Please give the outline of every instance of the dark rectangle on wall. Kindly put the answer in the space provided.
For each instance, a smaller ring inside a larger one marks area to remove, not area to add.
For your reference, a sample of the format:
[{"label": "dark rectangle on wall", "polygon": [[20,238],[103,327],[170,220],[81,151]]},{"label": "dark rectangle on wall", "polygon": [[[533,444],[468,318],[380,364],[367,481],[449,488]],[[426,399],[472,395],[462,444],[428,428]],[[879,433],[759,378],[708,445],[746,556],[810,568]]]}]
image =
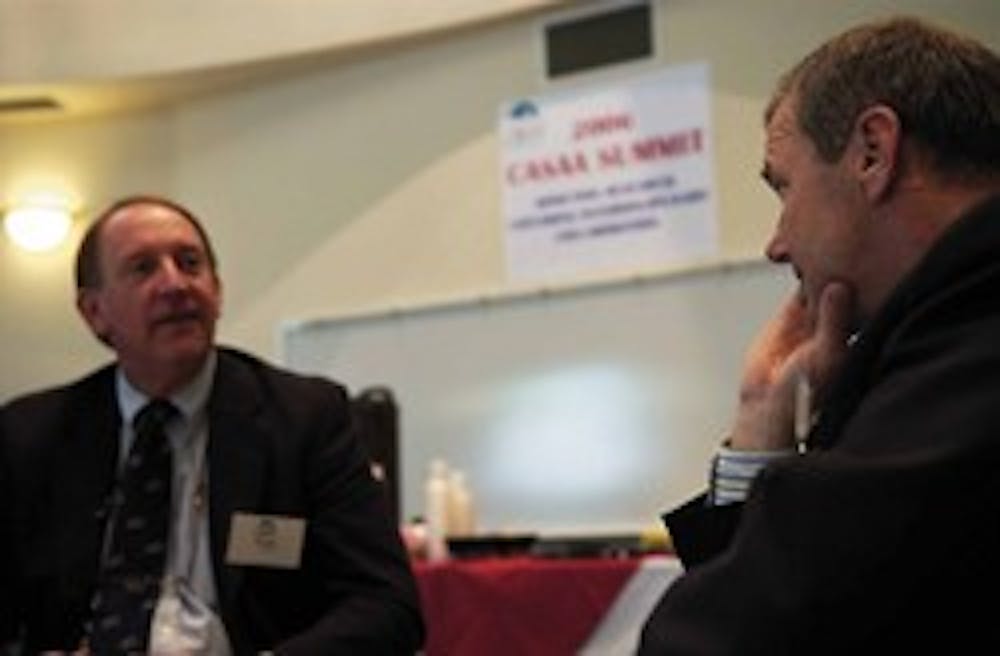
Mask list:
[{"label": "dark rectangle on wall", "polygon": [[552,78],[613,64],[617,64],[653,56],[651,9],[649,3],[639,3],[604,12],[552,23],[545,26],[545,47],[547,75]]}]

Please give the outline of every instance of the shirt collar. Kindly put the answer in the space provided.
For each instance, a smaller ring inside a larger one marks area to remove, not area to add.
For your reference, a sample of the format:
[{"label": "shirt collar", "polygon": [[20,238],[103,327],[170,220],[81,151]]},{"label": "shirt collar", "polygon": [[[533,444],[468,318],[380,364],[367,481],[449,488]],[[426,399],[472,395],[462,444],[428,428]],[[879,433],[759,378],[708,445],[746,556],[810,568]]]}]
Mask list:
[{"label": "shirt collar", "polygon": [[[192,381],[170,396],[168,400],[176,406],[184,419],[190,421],[206,407],[214,378],[217,360],[216,350],[212,349],[204,365]],[[116,374],[116,393],[120,411],[124,423],[130,426],[137,412],[151,399],[146,395],[129,382],[122,369],[118,367]]]}]

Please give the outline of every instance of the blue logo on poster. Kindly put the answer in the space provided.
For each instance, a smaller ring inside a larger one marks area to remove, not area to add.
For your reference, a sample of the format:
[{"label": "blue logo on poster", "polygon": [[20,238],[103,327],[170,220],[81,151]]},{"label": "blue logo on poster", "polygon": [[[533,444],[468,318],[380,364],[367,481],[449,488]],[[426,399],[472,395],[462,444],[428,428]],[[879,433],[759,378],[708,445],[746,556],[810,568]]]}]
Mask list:
[{"label": "blue logo on poster", "polygon": [[539,112],[537,107],[531,100],[522,100],[513,104],[510,113],[511,118],[518,119],[528,118],[537,116]]}]

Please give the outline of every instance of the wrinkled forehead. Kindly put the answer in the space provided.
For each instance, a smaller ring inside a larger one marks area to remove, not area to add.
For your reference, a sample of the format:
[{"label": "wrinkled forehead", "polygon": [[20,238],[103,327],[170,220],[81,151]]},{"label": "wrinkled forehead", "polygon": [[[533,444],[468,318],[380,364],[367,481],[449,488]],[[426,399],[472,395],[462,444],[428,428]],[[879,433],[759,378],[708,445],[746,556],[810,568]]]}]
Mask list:
[{"label": "wrinkled forehead", "polygon": [[194,224],[183,214],[170,207],[149,202],[142,202],[123,206],[108,216],[102,229],[102,240],[106,246],[116,245],[120,247],[132,241],[159,238],[183,239],[197,245],[204,250],[206,246]]},{"label": "wrinkled forehead", "polygon": [[799,128],[795,114],[794,103],[790,100],[786,100],[779,103],[769,117],[765,125],[764,134],[764,155],[766,160],[776,157],[782,149],[787,148],[794,139],[802,137],[802,133]]},{"label": "wrinkled forehead", "polygon": [[790,93],[777,100],[766,116],[765,125],[765,132],[768,140],[773,138],[782,139],[801,134],[801,130],[798,121],[798,105],[797,98]]},{"label": "wrinkled forehead", "polygon": [[125,206],[108,215],[100,230],[99,267],[106,272],[118,262],[142,254],[165,250],[187,249],[207,253],[207,247],[195,225],[183,214],[167,206],[144,202]]}]

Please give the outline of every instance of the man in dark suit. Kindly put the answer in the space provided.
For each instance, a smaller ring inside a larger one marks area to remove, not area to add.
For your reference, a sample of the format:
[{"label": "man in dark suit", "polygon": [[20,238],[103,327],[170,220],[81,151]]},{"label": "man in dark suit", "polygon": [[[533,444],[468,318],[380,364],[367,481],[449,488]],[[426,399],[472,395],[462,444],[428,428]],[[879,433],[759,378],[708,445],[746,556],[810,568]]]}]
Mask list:
[{"label": "man in dark suit", "polygon": [[765,115],[766,143],[763,176],[781,200],[781,215],[766,253],[771,260],[791,265],[801,282],[748,352],[733,430],[714,460],[709,491],[665,516],[686,571],[663,597],[646,622],[640,654],[796,654],[997,653],[1000,635],[991,598],[1000,583],[1000,122],[1000,57],[983,45],[916,20],[900,18],[857,27],[820,46],[782,79]]},{"label": "man in dark suit", "polygon": [[[193,632],[195,653],[368,654],[412,654],[422,643],[423,629],[414,580],[397,533],[352,424],[344,389],[330,381],[293,375],[234,350],[213,345],[222,292],[213,249],[199,221],[184,207],[162,198],[139,196],[116,202],[93,223],[81,244],[77,264],[78,309],[95,335],[116,352],[117,362],[70,384],[10,401],[0,412],[0,643],[17,640],[29,651],[86,652],[89,645],[102,644],[119,619],[101,605],[113,564],[108,549],[123,502],[120,494],[125,455],[140,430],[130,420],[149,399],[168,400],[176,410],[163,428],[172,450],[172,502],[168,544],[154,607],[147,608],[140,643],[112,651],[144,651],[151,638],[146,620],[166,623],[156,636]],[[170,595],[183,609],[179,615],[168,612]]]}]

